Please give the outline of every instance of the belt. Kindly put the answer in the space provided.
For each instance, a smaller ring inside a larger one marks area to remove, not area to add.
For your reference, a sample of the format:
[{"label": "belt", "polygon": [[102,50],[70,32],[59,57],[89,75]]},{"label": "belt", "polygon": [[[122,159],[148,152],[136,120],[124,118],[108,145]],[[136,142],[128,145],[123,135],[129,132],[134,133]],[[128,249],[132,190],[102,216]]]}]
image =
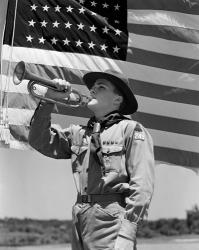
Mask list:
[{"label": "belt", "polygon": [[79,195],[77,198],[77,202],[80,203],[92,203],[109,202],[116,202],[114,201],[121,202],[125,202],[125,195],[120,193],[111,193],[109,194],[97,194],[83,195]]}]

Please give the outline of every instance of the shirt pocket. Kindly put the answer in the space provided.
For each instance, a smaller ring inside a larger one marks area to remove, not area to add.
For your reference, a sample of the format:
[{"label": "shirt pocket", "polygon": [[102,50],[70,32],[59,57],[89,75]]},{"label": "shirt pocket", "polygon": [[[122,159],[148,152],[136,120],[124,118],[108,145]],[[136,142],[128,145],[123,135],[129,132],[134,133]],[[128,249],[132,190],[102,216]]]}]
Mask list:
[{"label": "shirt pocket", "polygon": [[111,172],[120,172],[121,166],[122,166],[123,150],[123,146],[121,145],[112,145],[108,146],[103,146],[102,148],[102,152],[103,162],[105,170],[106,173]]},{"label": "shirt pocket", "polygon": [[83,164],[85,159],[85,155],[86,155],[88,149],[88,145],[82,145],[84,146],[78,145],[72,145],[71,147],[72,155],[71,159],[72,161],[72,165],[73,173],[76,172],[81,172],[82,170]]}]

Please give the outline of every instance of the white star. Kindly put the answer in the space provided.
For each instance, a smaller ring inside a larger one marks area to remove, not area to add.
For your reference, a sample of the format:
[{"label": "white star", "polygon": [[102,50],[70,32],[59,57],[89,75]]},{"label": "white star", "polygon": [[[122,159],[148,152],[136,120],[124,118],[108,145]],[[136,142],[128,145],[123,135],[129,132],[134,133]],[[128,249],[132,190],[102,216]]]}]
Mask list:
[{"label": "white star", "polygon": [[79,9],[79,13],[81,14],[82,12],[84,15],[85,10],[86,12],[85,8],[81,7],[83,8]]},{"label": "white star", "polygon": [[79,0],[80,5],[81,4],[84,4],[85,0]]},{"label": "white star", "polygon": [[89,48],[92,48],[93,49],[95,45],[92,40],[89,44],[88,42],[89,46]]},{"label": "white star", "polygon": [[99,46],[101,47],[101,50],[107,51],[105,50],[109,47],[104,44]]},{"label": "white star", "polygon": [[120,6],[118,4],[114,6],[115,10],[119,10]]},{"label": "white star", "polygon": [[106,3],[102,4],[103,6],[103,8],[108,8],[109,5]]},{"label": "white star", "polygon": [[97,26],[96,28],[93,24],[91,27],[90,25],[90,31],[92,32],[96,32]]},{"label": "white star", "polygon": [[52,38],[54,39],[51,39],[52,44],[56,44],[58,40],[54,37]]},{"label": "white star", "polygon": [[108,34],[109,29],[108,28],[106,25],[103,29],[103,33],[104,33]]},{"label": "white star", "polygon": [[43,43],[44,45],[44,43],[46,39],[45,40],[42,36],[40,39],[39,37],[39,43]]},{"label": "white star", "polygon": [[76,47],[79,47],[77,46],[81,47],[83,42],[82,43],[79,39],[77,42],[76,40]]},{"label": "white star", "polygon": [[77,24],[78,28],[79,31],[79,29],[83,30],[84,26],[81,22],[80,24]]},{"label": "white star", "polygon": [[43,11],[47,11],[48,13],[48,9],[51,7],[49,7],[46,5],[42,7],[43,9]]},{"label": "white star", "polygon": [[91,4],[91,6],[95,6],[94,7],[98,4],[94,1],[92,1]]},{"label": "white star", "polygon": [[41,27],[46,27],[47,23],[44,19],[41,23],[40,21],[41,25]]},{"label": "white star", "polygon": [[70,42],[71,41],[66,38],[64,41],[63,39],[64,45],[69,45]]},{"label": "white star", "polygon": [[65,28],[69,28],[70,29],[72,24],[68,21],[69,22],[65,23]]},{"label": "white star", "polygon": [[57,20],[53,23],[53,27],[59,28],[58,27],[60,23],[57,22]]},{"label": "white star", "polygon": [[67,6],[69,7],[66,7],[67,11],[68,12],[72,12],[73,8],[71,6]]},{"label": "white star", "polygon": [[34,24],[37,22],[34,22],[33,18],[31,21],[27,21],[29,22],[29,26],[33,26],[34,28]]},{"label": "white star", "polygon": [[117,47],[117,44],[114,48],[113,46],[114,52],[114,53],[118,53],[120,49],[120,48]]},{"label": "white star", "polygon": [[115,35],[119,35],[119,37],[122,31],[118,30],[120,29],[115,29],[115,33],[116,31]]},{"label": "white star", "polygon": [[121,23],[117,20],[113,21],[118,24]]},{"label": "white star", "polygon": [[55,12],[60,12],[61,7],[57,5],[55,8]]},{"label": "white star", "polygon": [[34,3],[31,7],[32,12],[33,10],[36,11],[36,9],[38,6],[37,7]]},{"label": "white star", "polygon": [[32,42],[33,37],[30,35],[25,37],[27,38],[27,41]]}]

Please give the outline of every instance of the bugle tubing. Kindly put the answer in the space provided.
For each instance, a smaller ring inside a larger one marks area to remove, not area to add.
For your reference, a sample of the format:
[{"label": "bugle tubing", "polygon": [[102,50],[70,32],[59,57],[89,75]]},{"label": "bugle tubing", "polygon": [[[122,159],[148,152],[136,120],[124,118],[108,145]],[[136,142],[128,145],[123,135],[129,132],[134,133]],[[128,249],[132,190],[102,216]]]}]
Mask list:
[{"label": "bugle tubing", "polygon": [[[13,81],[15,85],[21,84],[22,80],[29,80],[29,82],[27,88],[30,94],[35,97],[41,100],[44,100],[53,103],[69,107],[74,107],[85,106],[88,102],[90,99],[88,96],[81,94],[78,90],[72,89],[70,93],[69,94],[67,90],[61,90],[63,91],[58,90],[56,86],[56,81],[39,76],[27,70],[27,69],[26,65],[24,61],[20,61],[16,66],[14,70],[13,77]],[[44,96],[39,95],[35,93],[35,89],[36,89],[35,85],[40,85],[51,89],[56,92],[56,91],[61,92],[66,92],[66,98],[65,98],[61,101],[56,100],[48,98]]]}]

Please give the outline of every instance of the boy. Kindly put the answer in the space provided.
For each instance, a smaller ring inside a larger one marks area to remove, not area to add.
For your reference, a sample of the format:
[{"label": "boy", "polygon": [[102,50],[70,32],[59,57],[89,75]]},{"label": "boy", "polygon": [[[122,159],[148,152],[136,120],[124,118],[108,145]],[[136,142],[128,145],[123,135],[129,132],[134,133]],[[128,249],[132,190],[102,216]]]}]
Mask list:
[{"label": "boy", "polygon": [[[91,98],[86,106],[94,113],[86,126],[72,125],[68,128],[63,130],[58,130],[51,127],[51,113],[55,104],[42,101],[36,110],[31,122],[31,127],[29,137],[29,142],[31,146],[41,153],[49,157],[60,159],[72,159],[72,168],[77,190],[77,201],[73,208],[73,229],[72,250],[97,250],[101,249],[112,250],[136,250],[136,234],[138,222],[142,219],[148,208],[152,197],[154,182],[154,166],[153,145],[151,137],[145,128],[140,124],[124,116],[132,114],[137,110],[138,105],[128,80],[121,74],[109,71],[107,72],[91,72],[84,75],[83,79],[90,92]],[[71,87],[69,83],[63,80],[57,80],[57,88],[60,90],[66,89],[70,92]],[[63,98],[64,94],[60,92],[56,93],[49,89],[46,95],[49,98]]]}]

